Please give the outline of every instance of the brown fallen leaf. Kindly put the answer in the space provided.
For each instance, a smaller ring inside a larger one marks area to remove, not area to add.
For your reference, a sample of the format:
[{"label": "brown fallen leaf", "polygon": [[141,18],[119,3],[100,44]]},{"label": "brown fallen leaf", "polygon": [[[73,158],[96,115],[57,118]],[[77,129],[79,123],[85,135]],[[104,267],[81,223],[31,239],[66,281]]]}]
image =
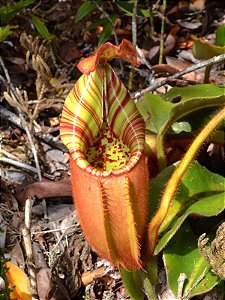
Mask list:
[{"label": "brown fallen leaf", "polygon": [[44,179],[38,182],[27,184],[22,184],[18,189],[17,187],[16,193],[15,195],[20,205],[24,205],[25,202],[28,198],[36,196],[38,199],[56,197],[68,197],[72,196],[72,189],[70,179],[64,179],[57,181],[54,182],[49,180]]},{"label": "brown fallen leaf", "polygon": [[[193,65],[193,64],[190,63],[180,59],[172,57],[167,56],[166,58],[167,64],[171,66],[172,67],[176,68],[178,71],[178,72],[183,70]],[[196,72],[191,72],[184,75],[182,76],[187,80],[197,81],[196,80]]]},{"label": "brown fallen leaf", "polygon": [[67,63],[68,63],[77,58],[81,56],[81,52],[78,48],[78,47],[77,43],[73,40],[69,40],[67,41],[63,41],[60,46],[60,57]]},{"label": "brown fallen leaf", "polygon": [[83,273],[81,279],[82,277],[82,283],[86,286],[92,282],[96,276],[99,276],[104,273],[104,272],[106,268],[107,267],[104,266],[100,267],[94,270],[85,272]]},{"label": "brown fallen leaf", "polygon": [[38,295],[40,300],[48,300],[49,298],[49,294],[53,286],[52,285],[51,274],[51,270],[48,266],[45,260],[44,256],[38,243],[34,242],[33,243],[33,250],[35,262],[37,281]]},{"label": "brown fallen leaf", "polygon": [[180,71],[177,68],[167,64],[158,64],[154,66],[153,65],[152,70],[158,75],[164,76],[163,75],[163,74],[165,75],[169,73],[171,75],[175,74],[176,73]]},{"label": "brown fallen leaf", "polygon": [[[5,204],[6,205],[12,209],[10,210],[18,210],[18,204],[14,196],[9,188],[8,189],[7,182],[3,179],[2,178],[2,173],[0,178],[1,194],[1,200],[0,202]],[[2,172],[3,174],[3,171]]]}]

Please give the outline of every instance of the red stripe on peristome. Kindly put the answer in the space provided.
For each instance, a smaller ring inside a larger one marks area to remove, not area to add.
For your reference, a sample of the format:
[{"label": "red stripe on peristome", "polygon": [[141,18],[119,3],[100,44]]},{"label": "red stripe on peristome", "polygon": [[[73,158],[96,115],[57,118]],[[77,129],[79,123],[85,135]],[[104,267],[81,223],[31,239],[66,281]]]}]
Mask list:
[{"label": "red stripe on peristome", "polygon": [[[79,105],[83,107],[83,109],[84,109],[92,116],[96,123],[99,128],[101,125],[101,121],[97,114],[95,112],[95,108],[89,104],[91,103],[87,101],[85,101],[85,99],[91,97],[89,98],[93,99],[93,96],[89,90],[87,90],[87,92],[82,100],[77,101],[76,108]],[[77,94],[76,90],[73,95],[73,97],[78,99],[80,97],[79,93],[81,92],[79,90]],[[97,98],[97,95],[93,88],[90,89],[95,93],[95,94]],[[93,86],[91,85],[90,85],[91,87]]]},{"label": "red stripe on peristome", "polygon": [[[114,101],[118,96],[121,91],[121,90],[123,86],[122,82],[120,81],[114,72],[112,72],[107,86],[107,90],[108,94],[111,95],[113,93],[114,96],[111,99],[109,103],[109,105],[114,102]],[[109,100],[110,98],[110,96],[108,98]]]},{"label": "red stripe on peristome", "polygon": [[[79,118],[79,117],[75,115],[76,114],[67,107],[65,105],[64,108],[61,119],[61,123],[67,123],[72,125],[73,127],[74,125],[74,118],[76,117],[77,119],[76,123],[82,124],[83,123],[85,129],[87,125],[87,123],[85,122],[83,122],[83,120]],[[81,103],[76,104],[78,105],[76,106],[80,105],[87,111],[88,111],[91,116],[95,121],[96,124],[99,129],[101,125],[101,121],[99,117],[98,119],[98,115],[94,113],[94,108],[88,106],[84,101],[81,105]]]},{"label": "red stripe on peristome", "polygon": [[[100,82],[103,78],[102,79],[102,74],[100,70],[96,68],[96,69],[95,73],[97,77],[99,77]],[[96,83],[96,80],[95,82],[94,78],[92,82],[96,85],[95,86],[99,93],[100,94],[103,92],[101,91]]]},{"label": "red stripe on peristome", "polygon": [[[81,118],[77,116],[78,121],[76,122],[76,126],[74,131],[74,124],[63,122],[61,124],[61,135],[63,138],[63,132],[66,132],[68,137],[68,132],[70,133],[71,139],[70,143],[72,143],[73,135],[74,133],[77,138],[81,138],[84,143],[85,143],[86,147],[88,147],[93,139],[94,139],[93,134],[89,127],[87,123],[84,122]],[[82,126],[81,125],[83,124],[85,131],[84,130]]]},{"label": "red stripe on peristome", "polygon": [[120,105],[116,110],[113,115],[113,117],[111,121],[111,124],[110,124],[112,128],[113,128],[116,121],[116,119],[118,115],[121,110],[123,108],[127,105],[126,104],[130,101],[130,95],[127,93],[125,97],[122,101],[121,104],[122,108],[121,109]]},{"label": "red stripe on peristome", "polygon": [[[83,90],[79,89],[84,85],[80,84],[79,85],[79,80],[83,80],[83,83],[86,88],[87,93],[89,93],[89,90],[92,89],[96,95],[97,99],[98,97],[96,92],[92,87],[92,85],[95,85],[95,89],[101,94],[101,91],[96,83],[96,81],[94,80],[92,75],[88,75],[92,77],[92,81],[89,82],[88,87],[87,89],[87,86],[88,76],[82,76],[78,81],[74,87],[73,92],[75,92],[77,99],[79,99],[83,92]],[[101,81],[101,75],[102,75],[99,70],[99,72],[95,71],[96,76],[100,78]]]}]

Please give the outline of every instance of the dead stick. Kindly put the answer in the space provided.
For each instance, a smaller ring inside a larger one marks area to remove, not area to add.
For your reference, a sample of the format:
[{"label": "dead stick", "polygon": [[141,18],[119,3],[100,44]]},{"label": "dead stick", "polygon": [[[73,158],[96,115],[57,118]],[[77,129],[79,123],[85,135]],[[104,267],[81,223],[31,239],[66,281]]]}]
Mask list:
[{"label": "dead stick", "polygon": [[225,61],[225,54],[220,54],[222,55],[215,56],[212,58],[194,65],[183,70],[171,76],[170,76],[163,80],[155,84],[154,84],[147,88],[142,90],[143,91],[138,92],[133,95],[133,98],[136,102],[141,97],[147,92],[151,92],[156,89],[166,84],[168,80],[175,79],[176,79],[184,75],[192,72],[205,67],[219,63]]},{"label": "dead stick", "polygon": [[27,256],[27,260],[28,270],[31,288],[32,298],[37,299],[38,299],[37,287],[36,276],[36,270],[34,260],[32,245],[31,238],[31,234],[30,230],[31,226],[31,211],[33,203],[33,200],[30,198],[28,198],[25,203],[25,225],[23,229],[22,227],[22,232],[24,243],[25,249]]},{"label": "dead stick", "polygon": [[0,162],[6,163],[12,165],[16,166],[16,167],[24,169],[30,171],[34,173],[38,173],[37,169],[31,166],[21,162],[17,161],[14,159],[12,159],[4,157],[0,157]]},{"label": "dead stick", "polygon": [[[40,140],[41,141],[51,146],[64,152],[68,152],[67,148],[62,144],[62,142],[48,133],[43,133],[45,134],[38,132],[40,133],[34,133],[34,136]],[[1,116],[2,120],[8,121],[18,127],[22,129],[24,129],[21,119],[14,113],[8,110],[0,105],[1,111]]]}]

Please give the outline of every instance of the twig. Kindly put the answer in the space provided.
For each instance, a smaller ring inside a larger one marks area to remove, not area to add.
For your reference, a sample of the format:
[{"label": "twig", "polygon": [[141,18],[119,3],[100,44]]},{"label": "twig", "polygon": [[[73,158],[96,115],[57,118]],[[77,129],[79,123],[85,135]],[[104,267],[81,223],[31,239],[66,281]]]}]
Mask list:
[{"label": "twig", "polygon": [[55,148],[64,152],[68,152],[68,150],[60,140],[47,133],[43,134],[38,133],[34,135],[41,141]]},{"label": "twig", "polygon": [[164,44],[164,40],[165,24],[165,12],[167,5],[166,0],[163,0],[163,13],[161,23],[161,32],[160,41],[159,58],[159,64],[162,64],[163,60]]},{"label": "twig", "polygon": [[[26,132],[31,149],[34,159],[38,176],[40,182],[41,179],[42,181],[41,169],[40,171],[40,166],[36,149],[33,142],[29,127],[23,116],[22,111],[20,108],[15,107],[17,110],[19,114],[19,118],[21,119],[23,128]],[[11,102],[13,99],[15,103],[20,103],[22,96],[19,89],[13,87],[13,85],[10,86],[12,86],[12,90],[10,92],[10,96],[8,93],[8,97],[9,99],[6,99],[9,101],[10,99],[11,97]],[[43,199],[42,202],[43,207],[44,211],[44,218],[47,219],[47,209],[45,199]],[[27,104],[27,98],[25,95],[26,102]]]},{"label": "twig", "polygon": [[[49,134],[48,133],[44,134],[40,133],[34,133],[35,137],[36,137],[41,141],[51,146],[64,152],[67,152],[67,148],[63,145],[61,141]],[[15,114],[11,112],[4,108],[5,107],[0,106],[1,108],[1,119],[4,120],[8,121],[18,127],[22,129],[24,129],[21,119]]]},{"label": "twig", "polygon": [[1,109],[1,120],[9,121],[9,122],[22,129],[23,129],[22,123],[19,117],[15,114],[6,109],[0,105]]},{"label": "twig", "polygon": [[75,223],[74,225],[70,225],[70,226],[64,228],[60,228],[48,230],[33,232],[31,233],[35,235],[36,234],[43,234],[55,232],[62,231],[66,231],[67,229],[74,228],[76,227]]},{"label": "twig", "polygon": [[40,171],[40,166],[37,154],[37,152],[34,145],[29,128],[28,127],[25,120],[22,115],[21,113],[20,116],[21,120],[22,118],[22,123],[27,135],[30,145],[31,149],[35,162],[36,167],[39,180],[40,181],[42,180],[41,169]]},{"label": "twig", "polygon": [[7,151],[4,149],[0,149],[0,153],[13,160],[19,161],[19,158],[11,153]]},{"label": "twig", "polygon": [[30,280],[32,297],[35,299],[38,299],[37,287],[36,276],[36,272],[34,260],[32,245],[31,238],[31,234],[30,230],[31,226],[31,211],[33,203],[33,199],[28,198],[25,203],[25,225],[23,229],[22,227],[22,233],[24,241],[25,250],[27,255],[27,261],[29,276]]},{"label": "twig", "polygon": [[[23,100],[23,98],[18,88],[14,88],[13,84],[11,82],[9,74],[1,57],[0,58],[0,64],[1,64],[8,82],[10,89],[10,95],[8,95],[8,99],[10,96],[12,101],[13,99],[15,104],[16,102],[19,106],[19,103],[23,103],[23,101],[26,105],[25,106],[27,114],[29,114],[28,105],[27,103],[28,101],[27,93],[25,93],[25,100]],[[42,178],[37,152],[34,145],[30,131],[28,125],[23,116],[23,112],[21,108],[16,106],[15,105],[15,109],[18,111],[20,119],[21,119],[23,128],[26,132],[30,145],[31,149],[34,159],[38,176],[39,180],[39,181],[43,179]],[[45,199],[43,199],[42,202],[43,207],[44,211],[44,218],[47,219],[47,207]],[[47,66],[45,70],[49,70]],[[41,99],[39,96],[38,100]],[[37,85],[37,80],[36,82],[36,87]],[[38,105],[37,103],[36,107],[36,109]],[[44,60],[43,63],[44,65]],[[42,93],[42,88],[41,91]]]},{"label": "twig", "polygon": [[6,77],[8,83],[10,84],[11,82],[9,74],[7,69],[6,68],[1,56],[0,57],[0,63],[2,67]]},{"label": "twig", "polygon": [[138,0],[135,0],[134,3],[133,9],[132,22],[132,42],[134,47],[136,47],[137,43],[137,25],[136,21],[137,15],[137,10]]},{"label": "twig", "polygon": [[13,93],[14,98],[17,93],[16,92],[16,90],[11,82],[11,81],[8,71],[5,66],[4,61],[3,62],[1,55],[0,58],[0,63],[3,69],[5,76],[7,80],[7,83],[9,86],[11,93]]},{"label": "twig", "polygon": [[[136,48],[137,40],[137,23],[136,25],[137,10],[138,0],[135,0],[134,2],[132,18],[132,41],[134,48]],[[130,71],[129,75],[128,88],[130,90],[132,90],[132,84],[134,72],[134,68],[132,65]]]},{"label": "twig", "polygon": [[6,163],[12,165],[16,166],[16,167],[25,169],[34,173],[38,173],[38,170],[37,169],[33,167],[18,161],[13,160],[9,158],[4,157],[0,157],[0,162]]},{"label": "twig", "polygon": [[222,55],[215,56],[212,58],[194,65],[183,70],[171,76],[170,76],[163,80],[147,88],[142,90],[143,91],[138,92],[133,95],[133,99],[136,101],[141,97],[147,92],[151,92],[160,87],[166,84],[168,80],[175,79],[176,79],[184,75],[192,72],[205,67],[219,63],[225,60],[225,54],[220,54]]},{"label": "twig", "polygon": [[146,60],[144,56],[142,56],[141,51],[141,50],[136,44],[136,50],[138,54],[138,57],[141,61],[141,63],[147,66],[149,70],[151,70],[152,73],[152,67],[150,63]]},{"label": "twig", "polygon": [[[150,71],[147,77],[148,82],[151,83],[153,82],[154,70],[153,72],[152,67],[150,63],[146,60],[144,56],[142,56],[141,50],[136,44],[136,50],[138,54],[138,57],[142,64],[146,65],[147,67]],[[136,67],[135,71],[138,72],[141,70],[137,68]],[[146,78],[146,73],[144,77]]]}]

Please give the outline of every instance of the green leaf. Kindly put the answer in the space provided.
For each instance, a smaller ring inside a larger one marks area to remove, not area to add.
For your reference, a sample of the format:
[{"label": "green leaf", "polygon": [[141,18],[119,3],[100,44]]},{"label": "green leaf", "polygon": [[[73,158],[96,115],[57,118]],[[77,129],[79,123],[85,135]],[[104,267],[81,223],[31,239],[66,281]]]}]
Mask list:
[{"label": "green leaf", "polygon": [[[180,102],[175,105],[171,110],[171,115],[175,114],[176,110],[180,110],[180,106],[184,111],[187,104],[189,107],[193,106],[193,110],[190,115],[189,110],[186,111],[186,115],[182,117],[182,121],[178,122],[175,129],[172,124],[172,129],[174,133],[178,133],[184,131],[189,132],[198,130],[204,126],[211,118],[217,111],[217,104],[215,108],[209,106],[216,104],[216,102],[222,100],[221,104],[223,105],[224,101],[225,89],[224,87],[219,87],[213,84],[200,84],[195,86],[179,87],[175,87],[161,97],[166,101],[173,102],[180,98]],[[201,108],[201,103],[204,107],[207,101],[208,103],[205,108]],[[186,101],[192,101],[185,104],[183,103]],[[184,123],[187,125],[184,128]],[[219,102],[218,106],[220,106]],[[219,97],[222,96],[222,98]]]},{"label": "green leaf", "polygon": [[225,95],[225,88],[223,87],[219,87],[213,84],[198,84],[198,85],[182,87],[176,87],[172,88],[166,93],[161,97],[166,101],[168,101],[172,102],[178,98],[180,98],[180,102],[184,102],[189,100],[198,99],[203,99],[208,98],[212,99]]},{"label": "green leaf", "polygon": [[130,296],[135,300],[143,300],[145,297],[145,295],[142,290],[143,287],[143,283],[141,277],[141,271],[139,270],[135,270],[129,271],[121,267],[120,270],[121,277],[124,285],[129,296]]},{"label": "green leaf", "polygon": [[41,35],[47,40],[49,41],[53,39],[54,37],[54,35],[50,33],[49,33],[48,29],[44,23],[37,17],[33,15],[32,16],[32,22],[35,27],[40,34]]},{"label": "green leaf", "polygon": [[170,113],[171,108],[172,109],[173,105],[172,103],[166,102],[159,96],[157,95],[151,94],[147,94],[145,100],[138,101],[136,104],[145,121],[151,116],[151,122],[145,127],[150,130],[154,127],[155,127],[156,131],[160,131],[159,130],[164,123],[168,120]]},{"label": "green leaf", "polygon": [[[131,2],[133,1],[118,1],[116,4],[120,10],[124,11],[127,16],[133,16],[133,11],[134,3]],[[153,14],[152,10],[148,9],[139,9],[138,7],[137,12],[137,16],[140,17],[148,17],[153,16]]]},{"label": "green leaf", "polygon": [[[190,128],[192,128],[192,122],[196,123],[194,130],[202,128],[215,112],[214,107],[222,106],[225,102],[225,88],[210,84],[199,84],[201,85],[182,87],[175,87],[165,94],[161,96],[154,95],[154,94],[147,93],[144,99],[137,102],[137,106],[144,119],[146,122],[146,126],[148,130],[159,133],[163,126],[166,126],[166,131],[176,122],[180,119],[183,122],[178,122],[174,128],[169,133],[178,133],[184,131],[190,132]],[[201,117],[195,116],[191,118],[192,113],[199,110],[198,113]],[[203,113],[200,110],[209,108],[209,110],[205,111],[204,118],[202,118]],[[177,98],[181,102],[177,103],[172,102],[177,102]],[[189,123],[184,126],[184,121]],[[184,119],[187,115],[188,119]]]},{"label": "green leaf", "polygon": [[[209,121],[216,110],[216,108],[223,106],[225,103],[225,88],[221,87],[211,84],[199,84],[201,85],[182,87],[184,88],[173,88],[167,93],[162,97],[167,101],[173,101],[174,97],[180,96],[181,100],[179,103],[174,104],[171,108],[170,112],[169,117],[165,123],[161,127],[158,133],[164,135],[169,128],[175,122],[179,120],[185,121],[189,123],[191,127],[197,121],[198,126],[195,130],[201,128]],[[183,125],[181,121],[180,128],[176,127],[176,132],[181,132]],[[196,121],[197,114],[199,116]],[[205,114],[202,113],[203,109]]]},{"label": "green leaf", "polygon": [[[220,282],[220,277],[212,273],[211,268],[209,264],[201,255],[197,246],[197,242],[196,237],[193,233],[190,226],[185,222],[174,237],[169,243],[163,252],[163,257],[164,263],[166,270],[168,282],[169,285],[174,294],[177,295],[178,293],[178,279],[181,273],[185,273],[187,277],[184,284],[183,297],[186,293],[185,299],[204,293],[212,289],[216,285]],[[200,277],[204,277],[198,282]]]},{"label": "green leaf", "polygon": [[[224,188],[224,177],[213,173],[204,167],[203,167],[195,160],[188,169],[182,179],[177,192],[171,203],[168,213],[159,231],[159,239],[154,252],[156,255],[162,250],[177,231],[186,218],[191,215],[196,215],[208,217],[217,215],[223,211],[225,207],[225,203],[224,199],[225,195]],[[179,162],[164,169],[160,174],[150,181],[150,194],[149,198],[151,210],[151,214],[150,219],[154,215],[159,205],[161,196],[159,192],[162,190],[162,186],[165,186],[174,170]]]},{"label": "green leaf", "polygon": [[10,4],[9,4],[6,6],[2,6],[0,9],[0,22],[2,25],[6,23],[12,19],[19,11],[34,3],[37,0],[26,0],[24,1],[22,0],[16,3]]},{"label": "green leaf", "polygon": [[192,49],[194,57],[198,59],[205,60],[209,59],[215,56],[220,55],[225,53],[225,46],[222,46],[211,44],[208,42],[200,38],[192,37],[194,38],[193,49]]},{"label": "green leaf", "polygon": [[75,19],[75,23],[79,22],[81,20],[92,12],[95,8],[95,7],[94,3],[90,1],[87,1],[83,3],[79,8],[76,14]]},{"label": "green leaf", "polygon": [[153,17],[153,13],[152,10],[148,9],[140,9],[140,13],[145,17]]},{"label": "green leaf", "polygon": [[19,26],[15,26],[5,25],[7,26],[0,27],[0,42],[1,42],[5,39],[12,33],[11,29],[19,28],[17,27]]},{"label": "green leaf", "polygon": [[[216,31],[216,36],[215,45],[223,47],[225,46],[225,24],[222,24],[221,27],[220,25]],[[224,52],[225,54],[225,50],[224,48]]]},{"label": "green leaf", "polygon": [[[146,93],[145,99],[138,102],[138,107],[142,113],[143,109],[139,107],[143,105],[143,102],[146,110],[144,116],[145,122],[147,114],[151,116],[150,122],[146,126],[148,130],[152,130],[154,124],[157,134],[157,144],[156,142],[158,163],[162,170],[166,165],[166,159],[164,151],[164,137],[167,132],[172,133],[173,132],[171,126],[176,122],[177,122],[174,133],[180,133],[183,129],[183,122],[189,122],[192,131],[192,122],[197,120],[192,118],[192,114],[198,111],[201,113],[199,120],[204,120],[199,125],[201,129],[205,124],[205,115],[203,119],[201,111],[202,109],[212,108],[207,115],[206,121],[210,120],[212,116],[215,112],[215,108],[225,105],[225,87],[221,87],[211,84],[202,84],[200,85],[183,87],[181,88],[173,88],[167,93],[161,97],[148,93]],[[177,99],[181,99],[179,103],[172,103],[167,101],[177,102]],[[225,126],[225,122],[223,122],[223,126]],[[180,123],[177,121],[183,121]]]},{"label": "green leaf", "polygon": [[97,26],[105,24],[108,20],[107,18],[102,18],[98,20],[92,23],[92,24],[85,28],[85,31],[90,31],[96,28]]},{"label": "green leaf", "polygon": [[183,132],[191,132],[192,130],[192,128],[189,122],[183,121],[179,122],[177,122],[173,123],[171,127],[174,133],[178,133],[176,134]]},{"label": "green leaf", "polygon": [[125,12],[127,16],[133,16],[133,3],[126,1],[119,1],[115,4],[117,4],[118,8]]},{"label": "green leaf", "polygon": [[98,46],[98,47],[105,43],[109,38],[112,33],[114,26],[113,26],[115,23],[116,18],[115,14],[111,16],[110,17],[110,18],[112,22],[112,24],[108,19],[103,25],[103,30],[100,35],[99,37]]}]

